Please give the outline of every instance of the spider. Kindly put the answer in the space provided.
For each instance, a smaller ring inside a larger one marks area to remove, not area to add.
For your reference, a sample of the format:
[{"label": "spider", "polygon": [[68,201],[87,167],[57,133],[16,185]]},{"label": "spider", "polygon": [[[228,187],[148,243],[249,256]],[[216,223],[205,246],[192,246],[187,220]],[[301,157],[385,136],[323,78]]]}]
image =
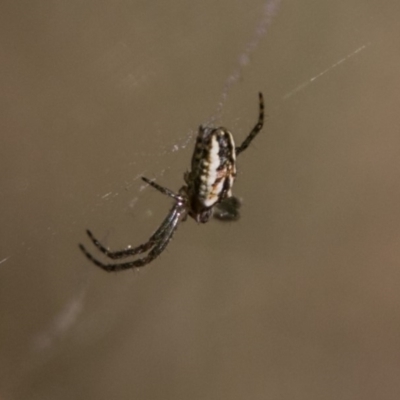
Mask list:
[{"label": "spider", "polygon": [[189,215],[198,223],[207,223],[212,215],[215,206],[217,210],[216,217],[223,220],[232,220],[238,218],[239,200],[232,196],[232,188],[236,174],[236,157],[243,152],[262,129],[264,121],[264,108],[263,95],[259,92],[259,114],[257,123],[241,145],[236,148],[231,132],[222,127],[215,128],[200,126],[191,162],[191,170],[184,174],[184,184],[177,193],[170,190],[145,177],[141,179],[160,192],[172,198],[174,203],[167,216],[156,231],[151,236],[147,242],[134,248],[130,246],[118,251],[111,251],[100,243],[94,236],[90,230],[86,231],[93,244],[99,251],[112,260],[117,260],[147,252],[146,256],[132,261],[117,263],[104,263],[98,260],[81,244],[79,246],[81,250],[89,260],[107,272],[118,271],[145,266],[157,257],[164,251],[181,221],[185,221]]}]

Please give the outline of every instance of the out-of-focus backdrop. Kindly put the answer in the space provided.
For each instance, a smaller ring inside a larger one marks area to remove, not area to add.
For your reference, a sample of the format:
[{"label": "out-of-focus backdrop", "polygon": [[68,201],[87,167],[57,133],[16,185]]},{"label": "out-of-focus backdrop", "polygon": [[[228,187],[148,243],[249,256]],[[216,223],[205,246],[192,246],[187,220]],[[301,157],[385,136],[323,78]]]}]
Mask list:
[{"label": "out-of-focus backdrop", "polygon": [[[400,399],[400,27],[400,3],[358,0],[336,1],[150,1],[20,1],[4,1],[0,6],[0,164],[1,168],[0,255],[0,400],[141,399],[245,399],[319,399]],[[144,184],[138,179],[142,174],[178,191],[190,159],[198,124],[210,122],[228,127],[240,142],[256,122],[258,110],[257,91],[264,92],[268,120],[263,131],[240,158],[235,194],[243,200],[242,218],[233,224],[215,221],[199,226],[191,220],[181,225],[166,252],[146,269],[107,275],[84,258],[77,246],[80,241],[95,252],[84,232],[87,227],[113,249],[145,242],[167,213],[172,201]]]}]

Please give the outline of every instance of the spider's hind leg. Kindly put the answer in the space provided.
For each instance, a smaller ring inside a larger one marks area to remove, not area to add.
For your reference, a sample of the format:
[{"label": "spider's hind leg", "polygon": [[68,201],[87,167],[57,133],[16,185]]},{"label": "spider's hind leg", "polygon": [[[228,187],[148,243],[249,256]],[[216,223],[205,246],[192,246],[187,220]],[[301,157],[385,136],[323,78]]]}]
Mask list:
[{"label": "spider's hind leg", "polygon": [[238,155],[245,150],[246,150],[252,141],[261,130],[263,126],[264,122],[264,103],[263,96],[261,92],[259,92],[259,117],[257,122],[253,129],[240,146],[236,147],[236,155]]}]

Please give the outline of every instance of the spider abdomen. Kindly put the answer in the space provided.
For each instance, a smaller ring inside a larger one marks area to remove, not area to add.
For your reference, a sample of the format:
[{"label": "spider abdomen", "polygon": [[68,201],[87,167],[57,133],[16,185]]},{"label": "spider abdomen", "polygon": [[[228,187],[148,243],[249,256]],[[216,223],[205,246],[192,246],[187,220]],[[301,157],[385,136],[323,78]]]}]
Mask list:
[{"label": "spider abdomen", "polygon": [[200,127],[192,159],[192,169],[187,175],[188,193],[191,210],[189,214],[199,222],[207,222],[211,214],[211,208],[224,199],[231,196],[231,190],[236,174],[236,165],[235,144],[232,134],[224,128],[208,128]]},{"label": "spider abdomen", "polygon": [[142,180],[160,192],[174,200],[174,204],[161,224],[145,243],[135,247],[128,246],[121,250],[113,251],[106,247],[87,229],[87,234],[92,243],[100,252],[111,260],[118,260],[144,253],[148,253],[136,259],[120,263],[113,261],[103,262],[94,257],[81,243],[79,247],[84,255],[94,264],[108,272],[144,267],[160,255],[166,248],[178,226],[189,215],[198,222],[205,223],[211,218],[214,206],[218,207],[217,218],[226,221],[238,220],[239,216],[240,201],[232,196],[231,192],[236,174],[236,157],[248,148],[250,144],[263,127],[264,119],[264,109],[263,96],[259,92],[259,114],[257,122],[240,146],[236,147],[231,133],[226,128],[210,128],[200,126],[191,163],[191,170],[185,173],[184,177],[185,183],[177,193],[160,185],[152,180],[142,176]]}]

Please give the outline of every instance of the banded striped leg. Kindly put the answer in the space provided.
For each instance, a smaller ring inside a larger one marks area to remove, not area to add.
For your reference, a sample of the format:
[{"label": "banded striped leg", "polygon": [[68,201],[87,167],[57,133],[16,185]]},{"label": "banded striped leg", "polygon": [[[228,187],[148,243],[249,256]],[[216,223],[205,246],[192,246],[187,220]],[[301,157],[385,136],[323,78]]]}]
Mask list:
[{"label": "banded striped leg", "polygon": [[247,137],[239,147],[236,147],[236,156],[238,155],[245,150],[246,150],[252,141],[261,130],[263,126],[264,122],[264,103],[263,96],[261,92],[259,92],[259,116],[257,124],[254,127],[250,133]]},{"label": "banded striped leg", "polygon": [[88,233],[93,242],[99,250],[110,258],[115,259],[128,257],[128,256],[142,253],[151,250],[146,257],[136,260],[124,263],[104,263],[95,258],[92,254],[88,252],[84,246],[80,243],[79,247],[86,257],[96,265],[108,272],[124,270],[135,267],[141,267],[146,265],[160,254],[165,248],[169,242],[180,221],[185,218],[186,212],[182,203],[176,203],[155,233],[150,237],[149,241],[133,249],[131,248],[115,252],[111,252],[99,243],[92,235]]}]

